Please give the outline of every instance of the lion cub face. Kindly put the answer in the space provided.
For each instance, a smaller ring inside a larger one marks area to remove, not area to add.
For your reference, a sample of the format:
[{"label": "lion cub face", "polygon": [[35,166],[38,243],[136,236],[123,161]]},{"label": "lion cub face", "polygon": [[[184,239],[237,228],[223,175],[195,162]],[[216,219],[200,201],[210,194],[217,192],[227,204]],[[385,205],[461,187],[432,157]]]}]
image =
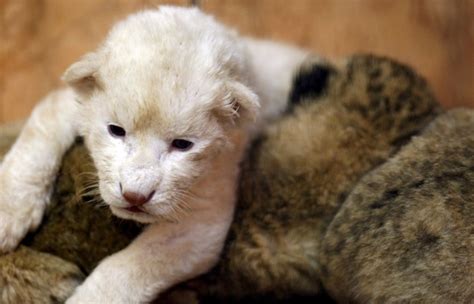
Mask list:
[{"label": "lion cub face", "polygon": [[98,171],[100,194],[116,215],[142,222],[152,222],[163,217],[173,219],[184,209],[194,195],[191,189],[198,179],[216,168],[216,159],[235,148],[230,134],[240,131],[245,132],[245,121],[255,116],[258,108],[257,96],[243,84],[244,59],[235,35],[218,24],[211,18],[194,9],[162,7],[159,11],[145,11],[132,16],[115,26],[102,46],[96,52],[86,56],[67,70],[63,79],[75,88],[82,110],[81,129]]}]

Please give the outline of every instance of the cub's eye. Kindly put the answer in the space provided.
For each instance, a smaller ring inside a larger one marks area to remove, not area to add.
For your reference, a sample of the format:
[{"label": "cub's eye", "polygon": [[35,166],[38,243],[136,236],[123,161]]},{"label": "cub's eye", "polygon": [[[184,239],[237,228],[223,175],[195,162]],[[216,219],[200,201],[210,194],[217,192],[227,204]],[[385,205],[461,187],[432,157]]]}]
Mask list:
[{"label": "cub's eye", "polygon": [[115,137],[124,137],[126,134],[126,130],[121,127],[116,125],[110,124],[108,126],[108,130],[111,135]]},{"label": "cub's eye", "polygon": [[171,147],[174,149],[181,151],[187,151],[192,148],[193,144],[193,143],[187,140],[181,139],[174,139],[171,144]]}]

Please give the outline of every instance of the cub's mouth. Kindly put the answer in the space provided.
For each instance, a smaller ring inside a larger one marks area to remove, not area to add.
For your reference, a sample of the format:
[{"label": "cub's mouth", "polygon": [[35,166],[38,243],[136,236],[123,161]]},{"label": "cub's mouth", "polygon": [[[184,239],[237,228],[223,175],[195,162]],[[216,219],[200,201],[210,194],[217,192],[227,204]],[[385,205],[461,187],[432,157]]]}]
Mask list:
[{"label": "cub's mouth", "polygon": [[110,206],[112,213],[116,216],[120,218],[136,221],[138,222],[147,224],[148,223],[152,223],[157,221],[157,217],[149,213],[140,207],[137,206],[123,207]]},{"label": "cub's mouth", "polygon": [[139,207],[137,206],[129,206],[131,207],[122,208],[130,212],[134,213],[138,213],[142,212],[143,213],[148,213]]}]

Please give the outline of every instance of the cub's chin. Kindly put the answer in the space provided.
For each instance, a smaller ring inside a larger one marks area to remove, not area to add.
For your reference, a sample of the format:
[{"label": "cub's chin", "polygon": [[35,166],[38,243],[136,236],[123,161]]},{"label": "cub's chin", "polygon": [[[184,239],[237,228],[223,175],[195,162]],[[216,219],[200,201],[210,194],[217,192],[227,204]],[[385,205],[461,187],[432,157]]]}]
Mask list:
[{"label": "cub's chin", "polygon": [[158,222],[161,217],[152,215],[144,211],[137,209],[133,208],[122,208],[110,205],[111,212],[116,216],[123,219],[132,220],[140,223],[147,224]]}]

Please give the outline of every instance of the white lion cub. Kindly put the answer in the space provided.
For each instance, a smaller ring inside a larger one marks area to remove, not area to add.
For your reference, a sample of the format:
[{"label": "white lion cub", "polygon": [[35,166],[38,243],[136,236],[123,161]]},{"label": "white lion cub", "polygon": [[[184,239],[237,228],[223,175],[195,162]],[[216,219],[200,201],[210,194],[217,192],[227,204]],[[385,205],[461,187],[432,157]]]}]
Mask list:
[{"label": "white lion cub", "polygon": [[0,168],[0,252],[14,249],[27,232],[36,228],[41,220],[61,158],[77,135],[83,135],[98,170],[100,194],[116,216],[151,224],[134,242],[125,249],[105,259],[69,299],[68,303],[140,303],[150,301],[166,288],[209,270],[217,260],[233,215],[238,167],[250,135],[264,121],[283,111],[293,69],[305,58],[305,52],[272,43],[243,39],[198,10],[187,8],[163,7],[159,9],[140,12],[117,24],[111,31],[105,41],[96,51],[85,56],[66,71],[63,78],[71,88],[53,93],[37,106],[21,134]]}]

